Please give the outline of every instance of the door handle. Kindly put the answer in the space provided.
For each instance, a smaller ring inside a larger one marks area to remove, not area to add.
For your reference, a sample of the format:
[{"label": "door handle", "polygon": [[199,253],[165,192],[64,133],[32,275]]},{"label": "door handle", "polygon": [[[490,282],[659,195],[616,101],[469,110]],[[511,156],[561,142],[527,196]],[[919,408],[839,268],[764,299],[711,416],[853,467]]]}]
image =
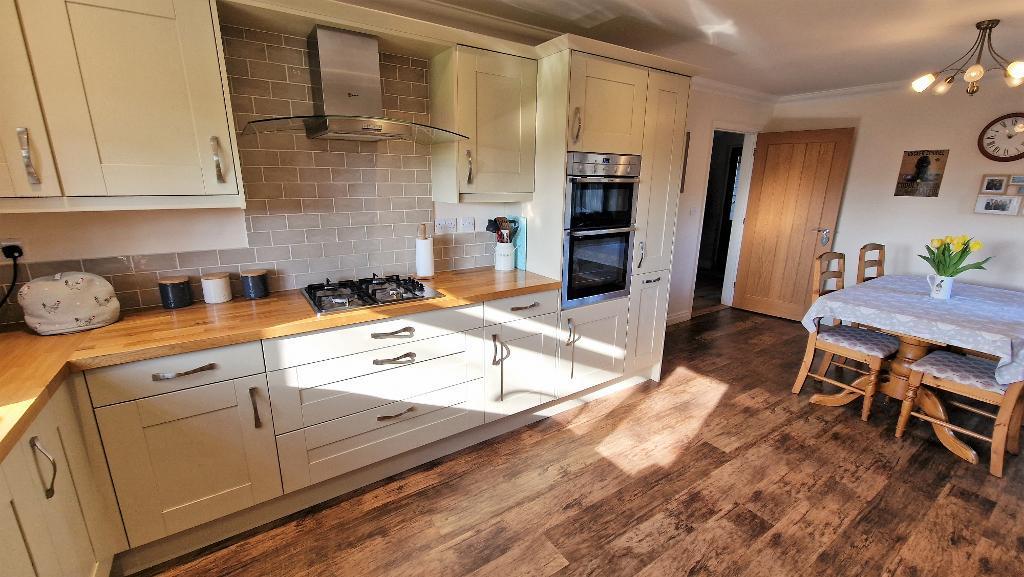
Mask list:
[{"label": "door handle", "polygon": [[642,268],[642,264],[645,256],[645,241],[640,241],[639,244],[640,253],[640,257],[636,268]]},{"label": "door handle", "polygon": [[466,184],[469,185],[473,184],[473,162],[472,153],[470,149],[466,149],[466,155],[468,168]]},{"label": "door handle", "polygon": [[378,415],[376,418],[377,421],[384,421],[391,420],[399,418],[408,413],[415,411],[415,405],[413,405],[400,412],[395,414],[387,415]]},{"label": "door handle", "polygon": [[36,170],[32,159],[29,138],[29,132],[27,127],[17,127],[16,132],[18,139],[21,157],[27,176],[29,184],[41,184],[41,180]]},{"label": "door handle", "polygon": [[653,279],[648,279],[644,280],[645,285],[646,284],[651,284],[659,282],[662,280],[661,277],[657,277]]},{"label": "door handle", "polygon": [[44,448],[37,436],[32,436],[29,441],[30,447],[35,451],[40,453],[50,462],[51,468],[51,476],[48,484],[44,486],[44,494],[46,499],[51,499],[55,493],[55,481],[57,474],[57,463],[53,456]]},{"label": "door handle", "polygon": [[215,173],[217,181],[221,183],[226,183],[226,178],[223,169],[222,164],[219,139],[217,136],[211,136],[210,141],[212,156],[214,163]]},{"label": "door handle", "polygon": [[372,361],[374,365],[403,364],[407,364],[415,362],[416,358],[416,352],[408,352],[393,358],[387,359],[376,359]]},{"label": "door handle", "polygon": [[540,306],[539,302],[536,301],[531,304],[524,306],[514,306],[510,308],[510,312],[517,312],[532,309]]},{"label": "door handle", "polygon": [[634,227],[621,227],[623,228],[608,229],[585,231],[570,231],[569,234],[573,237],[584,237],[608,234],[612,234],[629,232],[633,232],[637,229]]},{"label": "door handle", "polygon": [[371,333],[370,337],[374,339],[397,338],[410,338],[414,336],[415,332],[415,328],[411,326],[408,326],[389,332]]},{"label": "door handle", "polygon": [[576,127],[575,130],[573,140],[574,143],[578,143],[580,138],[582,129],[583,127],[582,112],[580,107],[576,107],[574,110],[574,119]]},{"label": "door handle", "polygon": [[217,367],[217,363],[209,363],[186,371],[171,373],[155,373],[151,375],[152,381],[158,381],[169,380],[194,374],[207,371],[215,370]]},{"label": "door handle", "polygon": [[831,228],[816,228],[812,230],[820,233],[820,242],[821,246],[827,246],[831,240]]},{"label": "door handle", "polygon": [[257,404],[256,395],[259,388],[257,387],[250,387],[248,390],[254,417],[254,428],[258,429],[262,427],[262,423]]}]

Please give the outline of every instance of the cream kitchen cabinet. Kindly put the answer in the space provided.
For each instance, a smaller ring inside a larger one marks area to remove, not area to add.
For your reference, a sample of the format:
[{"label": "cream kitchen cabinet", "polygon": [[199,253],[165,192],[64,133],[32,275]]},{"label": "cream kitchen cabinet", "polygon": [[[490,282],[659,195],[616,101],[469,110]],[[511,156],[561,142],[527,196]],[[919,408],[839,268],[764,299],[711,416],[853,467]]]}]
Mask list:
[{"label": "cream kitchen cabinet", "polygon": [[648,88],[648,68],[593,55],[574,51],[570,58],[568,146],[569,151],[628,154],[641,154],[644,146],[644,125]]},{"label": "cream kitchen cabinet", "polygon": [[623,298],[562,311],[560,318],[557,364],[556,395],[562,397],[605,382],[623,375],[626,349],[628,301]]},{"label": "cream kitchen cabinet", "polygon": [[[127,0],[18,0],[17,7],[63,191],[63,198],[4,204],[7,210],[87,210],[243,206],[232,123],[228,109],[215,2],[203,0],[152,0],[144,3]],[[19,122],[4,108],[5,124]],[[37,156],[45,168],[46,157],[41,151]],[[43,131],[29,130],[38,139],[43,137]],[[17,99],[28,103],[27,95]]]},{"label": "cream kitchen cabinet", "polygon": [[130,545],[134,547],[249,507],[282,494],[277,453],[265,374],[258,374],[97,408],[95,412]]},{"label": "cream kitchen cabinet", "polygon": [[37,555],[44,554],[44,562],[56,566],[53,546],[47,535],[43,544],[30,547],[28,540],[28,532],[24,526],[25,522],[32,522],[32,519],[22,519],[24,512],[20,504],[15,502],[1,469],[0,471],[0,557],[3,561],[5,573],[14,576],[24,576],[55,574],[51,568],[47,567],[36,568],[33,563],[33,552]]},{"label": "cream kitchen cabinet", "polygon": [[466,141],[432,146],[432,189],[435,202],[516,202],[530,199],[534,190],[535,168],[537,88],[537,62],[530,59],[463,46],[457,46],[434,58],[431,67],[431,114],[433,123],[468,136]]},{"label": "cream kitchen cabinet", "polygon": [[643,143],[641,171],[636,212],[636,233],[634,239],[634,273],[670,270],[675,237],[676,218],[685,160],[685,125],[690,82],[688,77],[652,70],[650,76]]},{"label": "cream kitchen cabinet", "polygon": [[632,276],[629,300],[628,327],[627,369],[640,369],[655,365],[661,362],[664,345],[669,293],[670,271],[665,270]]},{"label": "cream kitchen cabinet", "polygon": [[536,407],[555,398],[555,362],[557,351],[557,312],[487,327],[486,326],[484,343],[487,353],[484,383],[484,413],[487,422]]}]

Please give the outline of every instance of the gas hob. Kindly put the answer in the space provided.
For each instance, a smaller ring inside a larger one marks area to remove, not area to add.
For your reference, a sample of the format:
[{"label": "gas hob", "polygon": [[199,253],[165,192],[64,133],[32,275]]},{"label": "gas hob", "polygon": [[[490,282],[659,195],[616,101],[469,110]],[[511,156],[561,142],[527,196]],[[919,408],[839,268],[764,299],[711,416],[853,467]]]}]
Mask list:
[{"label": "gas hob", "polygon": [[381,277],[375,276],[356,280],[332,281],[326,278],[324,283],[311,284],[302,289],[302,293],[318,315],[339,312],[412,300],[436,298],[442,294],[412,278],[395,275]]}]

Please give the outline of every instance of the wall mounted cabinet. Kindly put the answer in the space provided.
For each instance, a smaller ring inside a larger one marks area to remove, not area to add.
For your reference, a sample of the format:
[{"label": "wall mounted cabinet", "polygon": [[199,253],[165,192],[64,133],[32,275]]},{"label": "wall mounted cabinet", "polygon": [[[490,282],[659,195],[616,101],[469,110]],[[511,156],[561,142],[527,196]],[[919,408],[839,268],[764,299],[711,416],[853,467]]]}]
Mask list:
[{"label": "wall mounted cabinet", "polygon": [[573,51],[570,59],[568,145],[569,151],[627,154],[641,154],[643,148],[645,112],[648,88],[648,68],[580,52]]},{"label": "wall mounted cabinet", "polygon": [[433,58],[431,65],[431,117],[434,124],[468,136],[469,140],[433,146],[431,163],[433,197],[437,202],[516,202],[530,199],[534,190],[537,89],[537,61],[464,46],[457,46]]}]

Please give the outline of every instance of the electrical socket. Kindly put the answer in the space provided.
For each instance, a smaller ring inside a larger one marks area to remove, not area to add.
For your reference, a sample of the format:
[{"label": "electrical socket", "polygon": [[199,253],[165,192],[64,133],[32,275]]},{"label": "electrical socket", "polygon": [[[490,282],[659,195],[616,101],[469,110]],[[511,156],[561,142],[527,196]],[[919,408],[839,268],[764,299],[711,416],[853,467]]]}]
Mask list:
[{"label": "electrical socket", "polygon": [[475,232],[475,217],[469,216],[467,217],[460,217],[458,225],[458,232]]},{"label": "electrical socket", "polygon": [[5,238],[0,240],[0,248],[16,245],[20,247],[23,255],[25,251],[26,252],[24,243],[20,239],[12,238]]},{"label": "electrical socket", "polygon": [[457,232],[457,219],[453,217],[449,218],[440,218],[435,221],[435,234],[453,234]]}]

